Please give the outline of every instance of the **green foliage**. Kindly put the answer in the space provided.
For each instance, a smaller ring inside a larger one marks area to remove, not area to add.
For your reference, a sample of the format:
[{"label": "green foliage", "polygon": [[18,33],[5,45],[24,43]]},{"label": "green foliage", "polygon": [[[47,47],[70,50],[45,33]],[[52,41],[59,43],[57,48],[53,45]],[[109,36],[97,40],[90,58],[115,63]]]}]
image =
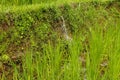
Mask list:
[{"label": "green foliage", "polygon": [[[25,6],[18,7],[14,10],[9,8],[11,10],[1,12],[0,17],[0,70],[4,73],[0,74],[0,79],[2,80],[6,79],[19,80],[86,80],[84,79],[91,80],[119,80],[120,68],[120,59],[119,61],[120,55],[120,44],[119,46],[120,41],[119,36],[120,38],[120,34],[119,25],[120,27],[119,18],[120,14],[119,13],[119,8],[115,6],[110,6],[109,8],[109,3],[91,2],[92,3],[86,2],[80,3],[59,5],[61,6],[56,5],[48,6],[38,6],[34,8],[24,8]],[[61,28],[65,24],[68,31],[71,35],[72,41],[66,41],[62,35],[65,35]],[[35,3],[31,1],[33,0],[28,0],[27,4]],[[61,15],[65,19],[65,23],[62,22]],[[17,4],[24,4],[22,2]],[[7,74],[12,74],[10,76]]]},{"label": "green foliage", "polygon": [[[56,1],[60,2],[62,1],[60,0],[1,0],[0,3],[2,5],[18,5],[16,6],[21,5],[35,4],[47,3],[54,2],[58,2]],[[64,1],[61,2],[63,2],[68,1],[68,0],[64,0]],[[78,1],[80,0],[75,0]],[[70,0],[69,0],[69,1],[72,1]]]}]

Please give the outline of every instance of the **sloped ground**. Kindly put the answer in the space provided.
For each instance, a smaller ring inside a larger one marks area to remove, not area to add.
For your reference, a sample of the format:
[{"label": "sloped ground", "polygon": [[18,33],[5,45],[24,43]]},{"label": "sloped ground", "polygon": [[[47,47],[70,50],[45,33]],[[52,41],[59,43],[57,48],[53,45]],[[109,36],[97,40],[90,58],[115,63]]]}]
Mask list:
[{"label": "sloped ground", "polygon": [[[22,80],[26,80],[30,79],[35,80],[41,80],[39,79],[46,80],[83,80],[87,79],[88,80],[119,80],[119,45],[115,45],[119,43],[119,20],[120,15],[119,11],[120,3],[118,2],[82,2],[78,3],[65,3],[62,5],[39,5],[32,5],[25,8],[22,6],[17,7],[3,8],[6,10],[0,10],[1,14],[0,15],[0,70],[1,79],[14,80],[20,79]],[[72,41],[67,41],[65,37],[64,38],[65,33],[62,27],[64,24],[66,28],[68,36],[72,37]],[[64,17],[62,20],[61,16]],[[111,54],[114,53],[115,55]]]}]

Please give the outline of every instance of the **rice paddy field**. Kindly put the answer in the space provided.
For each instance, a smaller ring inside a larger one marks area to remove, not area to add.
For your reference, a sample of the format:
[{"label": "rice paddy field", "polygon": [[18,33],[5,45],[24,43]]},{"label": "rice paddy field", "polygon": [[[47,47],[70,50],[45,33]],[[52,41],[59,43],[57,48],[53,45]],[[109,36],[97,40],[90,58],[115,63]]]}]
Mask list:
[{"label": "rice paddy field", "polygon": [[61,0],[0,0],[0,80],[120,80],[120,4],[119,0]]}]

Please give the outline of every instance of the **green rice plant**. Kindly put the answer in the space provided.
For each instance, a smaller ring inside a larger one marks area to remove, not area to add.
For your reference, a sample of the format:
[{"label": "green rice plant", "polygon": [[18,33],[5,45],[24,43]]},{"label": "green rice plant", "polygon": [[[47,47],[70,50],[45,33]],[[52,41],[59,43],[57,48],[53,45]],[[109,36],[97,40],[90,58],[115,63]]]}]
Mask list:
[{"label": "green rice plant", "polygon": [[87,79],[90,80],[118,80],[120,79],[119,76],[119,72],[120,74],[119,69],[120,69],[119,66],[120,61],[119,60],[120,56],[119,55],[119,31],[120,33],[119,28],[119,22],[117,22],[114,18],[109,16],[109,19],[105,22],[105,26],[100,27],[102,26],[98,24],[95,25],[95,27],[90,28],[89,43],[89,47],[91,47],[87,49],[87,62],[86,60],[87,67],[86,65],[87,71]]},{"label": "green rice plant", "polygon": [[102,59],[104,45],[103,42],[103,35],[102,31],[99,27],[99,26],[96,25],[97,29],[93,30],[94,29],[90,29],[90,34],[91,32],[90,38],[90,42],[89,46],[90,48],[87,53],[87,63],[86,61],[87,67],[86,65],[87,69],[87,79],[92,80],[99,80],[101,78],[100,75],[100,71],[99,70],[100,66],[99,66],[101,62],[101,57]]},{"label": "green rice plant", "polygon": [[82,79],[83,76],[80,76],[81,72],[82,72],[81,65],[80,57],[82,48],[81,41],[80,37],[81,38],[79,35],[74,35],[76,36],[72,38],[74,39],[68,44],[68,50],[69,54],[68,52],[69,55],[67,61],[66,63],[65,61],[64,68],[64,74],[63,72],[64,76],[63,74],[64,78],[61,80],[74,80],[72,79],[78,80]]},{"label": "green rice plant", "polygon": [[14,67],[14,71],[13,80],[23,80],[21,79],[28,80],[36,80],[34,79],[41,80],[67,80],[65,79],[74,80],[72,79],[80,80],[82,76],[80,76],[81,70],[81,61],[79,60],[81,51],[81,47],[80,36],[78,40],[77,38],[78,36],[74,39],[73,38],[73,42],[67,44],[68,48],[69,51],[67,53],[68,57],[65,56],[66,50],[64,49],[66,45],[66,44],[61,42],[61,40],[58,40],[58,43],[55,45],[51,44],[51,42],[48,42],[48,44],[42,46],[44,47],[42,54],[41,52],[34,51],[34,49],[30,48],[31,50],[28,49],[28,50],[23,58],[23,62],[22,67],[23,71],[21,73],[15,64]]},{"label": "green rice plant", "polygon": [[119,30],[119,23],[115,24],[114,24],[108,29],[108,33],[107,33],[109,40],[105,41],[108,42],[109,41],[107,48],[107,53],[109,58],[108,65],[108,70],[106,72],[107,75],[105,75],[107,80],[108,77],[109,79],[110,80],[114,80],[112,79],[116,80],[119,80],[120,79],[119,75],[120,73],[120,69],[119,64],[120,66],[120,62],[119,57],[120,59],[119,51],[120,47],[119,46],[119,40],[120,42],[119,35],[120,31]]}]

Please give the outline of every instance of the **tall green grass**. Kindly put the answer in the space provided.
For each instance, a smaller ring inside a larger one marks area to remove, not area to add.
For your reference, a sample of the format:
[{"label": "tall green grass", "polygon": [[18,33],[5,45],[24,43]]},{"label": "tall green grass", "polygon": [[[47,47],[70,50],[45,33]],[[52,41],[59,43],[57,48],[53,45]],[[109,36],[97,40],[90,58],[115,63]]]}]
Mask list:
[{"label": "tall green grass", "polygon": [[[64,43],[60,40],[58,40],[58,43],[54,45],[50,42],[47,43],[49,44],[43,45],[44,47],[42,53],[41,52],[33,51],[35,50],[31,48],[27,50],[23,59],[23,64],[21,68],[23,69],[21,73],[19,69],[16,65],[12,65],[14,66],[13,80],[85,80],[83,79],[92,80],[119,80],[120,78],[119,76],[120,72],[120,59],[119,61],[120,55],[120,44],[119,46],[120,38],[119,39],[120,35],[119,25],[114,26],[112,25],[111,24],[103,34],[103,28],[100,28],[101,26],[96,25],[96,28],[90,28],[90,33],[87,35],[91,36],[87,39],[89,39],[89,47],[87,48],[85,62],[86,60],[86,66],[82,66],[82,60],[80,59],[82,54],[86,54],[84,53],[83,52],[83,45],[81,42],[81,35],[76,35],[74,36],[72,41],[68,43]],[[4,80],[5,77],[3,77],[3,80]],[[85,71],[82,70],[86,69],[85,70]]]},{"label": "tall green grass", "polygon": [[[117,9],[113,8],[109,10],[104,7],[97,7],[87,5],[86,7],[82,6],[75,9],[71,9],[67,11],[66,7],[66,12],[62,15],[67,18],[64,20],[69,22],[72,27],[70,28],[72,32],[72,41],[67,41],[59,37],[59,36],[52,41],[52,40],[46,37],[45,33],[49,32],[49,29],[50,25],[46,22],[43,23],[39,25],[34,30],[36,31],[26,31],[24,32],[28,32],[30,41],[30,45],[26,50],[22,59],[21,64],[10,61],[12,69],[11,70],[13,74],[11,77],[12,80],[120,80],[120,43],[120,28],[119,17],[120,15],[118,11],[117,13]],[[24,21],[28,21],[25,25],[22,25],[22,31],[23,27],[27,30],[26,27],[29,23],[33,21],[31,16],[29,14],[28,17],[30,18],[30,22],[29,21],[29,19],[26,20],[22,19],[25,20],[19,23],[22,24],[24,23]],[[0,78],[2,80],[11,80],[7,76],[4,70]],[[2,44],[0,52],[5,52],[7,46],[7,42]],[[49,39],[44,43],[40,42],[40,41],[43,37],[43,39]],[[15,33],[11,33],[15,36],[12,37],[14,41],[14,38],[19,34],[14,34],[18,32],[16,30]],[[6,35],[6,33],[2,33],[0,37],[2,41],[2,37]],[[81,26],[85,27],[86,28],[82,28]]]},{"label": "tall green grass", "polygon": [[118,38],[120,37],[119,32],[120,32],[119,29],[120,24],[118,23],[114,23],[114,20],[111,20],[111,17],[106,23],[106,25],[109,24],[106,30],[105,27],[101,26],[97,26],[100,24],[97,24],[95,28],[91,29],[90,27],[90,44],[89,48],[90,47],[87,52],[87,68],[86,66],[87,70],[87,79],[90,80],[118,80],[120,79],[119,75],[120,73],[119,68],[120,70],[119,64],[120,66],[120,59],[119,61],[120,56],[119,55],[120,51],[118,50],[120,50],[119,43],[120,39]]},{"label": "tall green grass", "polygon": [[[79,61],[79,57],[81,53],[80,52],[82,48],[80,40],[80,36],[79,39],[73,39],[74,41],[70,43],[65,44],[58,40],[58,43],[55,45],[51,44],[51,42],[48,42],[48,44],[44,45],[43,53],[37,52],[32,50],[32,49],[27,51],[25,57],[23,58],[23,62],[22,69],[23,69],[22,73],[18,71],[20,70],[16,68],[18,67],[14,65],[14,71],[13,80],[75,80],[73,79],[79,80],[81,76],[80,77],[81,69],[81,62]],[[64,48],[66,47],[68,51],[67,52]],[[74,42],[75,41],[77,42]]]}]

